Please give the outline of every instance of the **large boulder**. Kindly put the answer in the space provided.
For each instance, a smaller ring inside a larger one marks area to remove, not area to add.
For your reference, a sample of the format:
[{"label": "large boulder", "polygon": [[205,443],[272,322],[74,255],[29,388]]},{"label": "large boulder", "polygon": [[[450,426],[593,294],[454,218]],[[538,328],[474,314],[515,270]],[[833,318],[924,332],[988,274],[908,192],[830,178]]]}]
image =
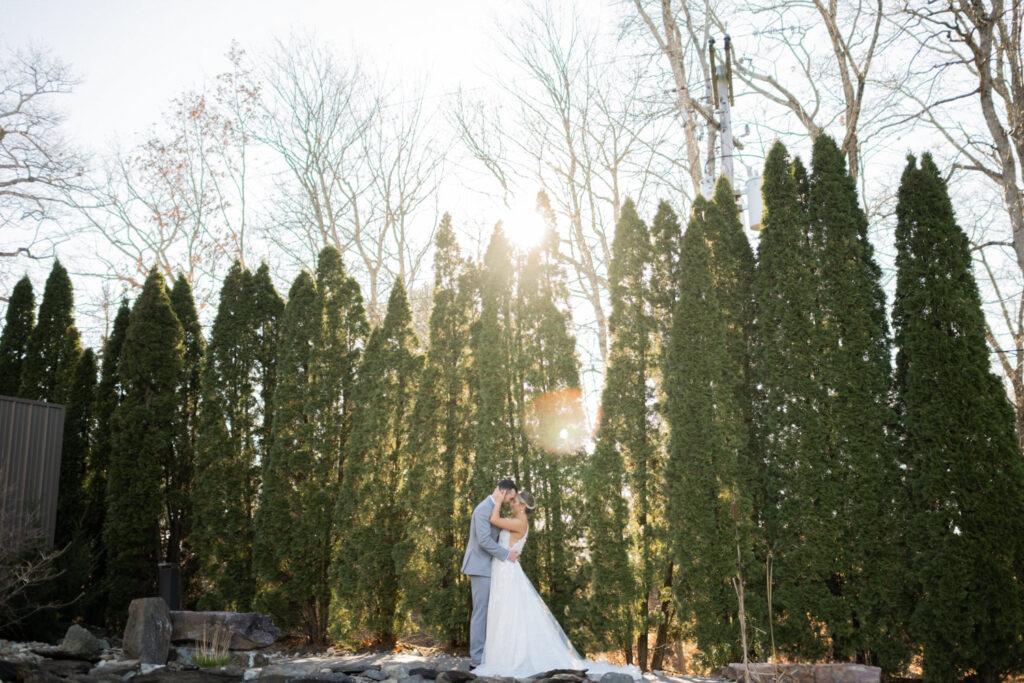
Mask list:
[{"label": "large boulder", "polygon": [[100,656],[107,645],[101,641],[86,629],[77,624],[73,624],[68,630],[59,647],[69,654],[74,655],[82,659],[95,662],[99,660]]},{"label": "large boulder", "polygon": [[274,643],[281,631],[274,625],[271,616],[254,613],[242,613],[213,611],[203,612],[181,611],[171,611],[170,616],[172,627],[172,640],[176,642],[185,641],[202,642],[205,630],[206,638],[212,638],[212,634],[219,628],[225,628],[232,634],[228,649],[239,650],[248,650],[262,648]]},{"label": "large boulder", "polygon": [[126,657],[132,659],[138,659],[144,664],[166,664],[170,648],[172,629],[169,610],[162,597],[134,599],[129,605],[129,614],[123,641],[123,650]]}]

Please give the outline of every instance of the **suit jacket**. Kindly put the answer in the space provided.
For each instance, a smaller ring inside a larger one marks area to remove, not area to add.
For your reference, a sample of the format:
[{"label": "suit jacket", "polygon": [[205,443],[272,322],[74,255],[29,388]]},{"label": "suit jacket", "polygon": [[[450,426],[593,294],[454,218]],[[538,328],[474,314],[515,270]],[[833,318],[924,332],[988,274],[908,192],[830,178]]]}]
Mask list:
[{"label": "suit jacket", "polygon": [[472,514],[468,543],[465,552],[461,573],[469,575],[490,577],[491,573],[491,557],[505,561],[509,553],[508,549],[501,547],[497,541],[500,532],[499,528],[490,524],[489,519],[491,512],[496,504],[493,497],[489,495],[477,506]]}]

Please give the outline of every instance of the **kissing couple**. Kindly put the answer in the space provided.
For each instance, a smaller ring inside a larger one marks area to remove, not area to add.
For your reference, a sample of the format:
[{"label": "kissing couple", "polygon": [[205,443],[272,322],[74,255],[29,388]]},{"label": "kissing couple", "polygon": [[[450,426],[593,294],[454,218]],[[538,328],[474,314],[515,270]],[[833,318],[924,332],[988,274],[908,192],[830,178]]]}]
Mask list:
[{"label": "kissing couple", "polygon": [[[590,676],[611,672],[625,673],[636,679],[642,678],[636,666],[619,667],[582,659],[524,572],[518,560],[523,552],[529,532],[529,517],[537,508],[530,491],[520,491],[512,480],[502,479],[490,495],[474,509],[461,572],[469,576],[473,603],[470,630],[470,648],[471,666],[477,676],[497,676],[527,678],[552,669],[587,670]],[[509,505],[511,517],[502,517],[502,508]]]}]

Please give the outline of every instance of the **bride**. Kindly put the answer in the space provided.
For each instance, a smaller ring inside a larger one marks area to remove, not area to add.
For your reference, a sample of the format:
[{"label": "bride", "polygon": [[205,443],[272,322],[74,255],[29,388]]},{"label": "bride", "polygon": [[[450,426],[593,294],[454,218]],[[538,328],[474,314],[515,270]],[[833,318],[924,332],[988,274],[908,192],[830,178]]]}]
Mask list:
[{"label": "bride", "polygon": [[[636,679],[642,678],[636,666],[622,667],[582,659],[517,562],[509,562],[493,558],[491,562],[491,587],[488,605],[486,635],[481,665],[473,671],[478,677],[497,676],[525,678],[554,669],[587,670],[590,676],[599,676],[608,672],[626,673]],[[522,553],[529,531],[528,516],[536,507],[532,494],[525,490],[516,495],[510,503],[514,518],[501,518],[499,505],[494,505],[489,522],[501,530],[498,543],[503,547]]]}]

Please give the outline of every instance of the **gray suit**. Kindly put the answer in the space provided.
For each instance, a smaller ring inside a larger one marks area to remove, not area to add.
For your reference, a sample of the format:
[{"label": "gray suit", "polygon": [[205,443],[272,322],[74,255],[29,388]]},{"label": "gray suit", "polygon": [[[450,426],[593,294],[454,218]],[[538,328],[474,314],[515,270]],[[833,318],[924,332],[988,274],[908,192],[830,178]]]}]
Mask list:
[{"label": "gray suit", "polygon": [[469,576],[471,582],[473,607],[470,628],[470,652],[471,660],[474,665],[479,665],[483,654],[485,638],[491,573],[491,558],[506,561],[510,551],[498,544],[499,528],[490,524],[489,519],[491,512],[496,504],[492,496],[489,496],[475,508],[472,516],[469,537],[461,572]]}]

